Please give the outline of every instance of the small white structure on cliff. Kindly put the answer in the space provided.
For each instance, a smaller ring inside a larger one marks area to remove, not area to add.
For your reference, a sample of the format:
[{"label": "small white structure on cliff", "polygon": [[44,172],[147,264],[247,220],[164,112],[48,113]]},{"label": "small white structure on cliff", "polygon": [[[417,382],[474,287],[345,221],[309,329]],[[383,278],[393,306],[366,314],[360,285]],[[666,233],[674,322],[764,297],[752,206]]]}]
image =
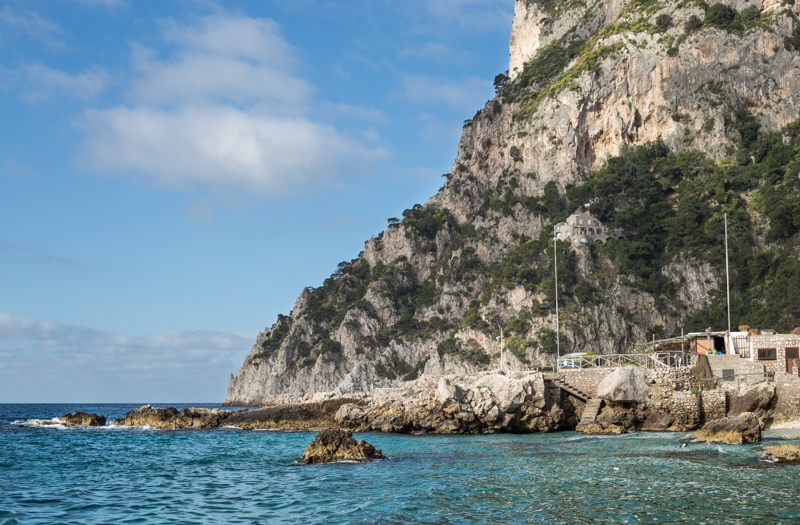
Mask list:
[{"label": "small white structure on cliff", "polygon": [[581,243],[588,244],[598,242],[605,242],[609,237],[613,237],[608,228],[581,207],[575,213],[569,216],[565,222],[558,223],[556,226],[556,239],[563,240],[574,243]]}]

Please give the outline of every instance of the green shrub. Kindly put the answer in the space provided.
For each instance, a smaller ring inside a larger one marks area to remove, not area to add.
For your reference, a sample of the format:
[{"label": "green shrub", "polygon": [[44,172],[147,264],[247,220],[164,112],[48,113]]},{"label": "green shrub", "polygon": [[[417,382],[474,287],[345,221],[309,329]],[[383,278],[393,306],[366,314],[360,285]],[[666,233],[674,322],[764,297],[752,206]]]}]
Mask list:
[{"label": "green shrub", "polygon": [[704,22],[700,18],[695,15],[691,15],[684,25],[684,31],[687,35],[695,32],[702,28]]},{"label": "green shrub", "polygon": [[704,20],[704,25],[715,27],[726,31],[733,32],[741,30],[742,26],[739,20],[737,11],[729,6],[722,3],[717,3],[710,6],[706,12]]},{"label": "green shrub", "polygon": [[673,18],[668,14],[664,13],[656,17],[655,25],[662,31],[666,31],[673,26]]},{"label": "green shrub", "polygon": [[784,45],[786,50],[793,51],[800,51],[800,25],[794,28],[791,36],[784,37]]}]

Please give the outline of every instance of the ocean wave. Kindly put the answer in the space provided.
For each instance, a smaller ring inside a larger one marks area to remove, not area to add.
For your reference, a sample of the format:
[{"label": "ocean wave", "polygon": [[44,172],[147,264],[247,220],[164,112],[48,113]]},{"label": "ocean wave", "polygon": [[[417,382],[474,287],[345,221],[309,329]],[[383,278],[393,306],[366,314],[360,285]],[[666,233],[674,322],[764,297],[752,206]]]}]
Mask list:
[{"label": "ocean wave", "polygon": [[50,419],[39,419],[19,420],[11,422],[10,425],[34,428],[45,428],[64,429],[69,428],[57,417]]}]

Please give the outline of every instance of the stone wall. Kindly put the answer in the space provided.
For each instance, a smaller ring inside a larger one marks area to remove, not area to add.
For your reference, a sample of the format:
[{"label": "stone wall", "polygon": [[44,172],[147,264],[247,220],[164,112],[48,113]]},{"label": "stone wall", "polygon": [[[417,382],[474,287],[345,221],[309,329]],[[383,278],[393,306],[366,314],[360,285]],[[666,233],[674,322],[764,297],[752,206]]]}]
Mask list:
[{"label": "stone wall", "polygon": [[777,400],[774,410],[774,420],[777,422],[800,419],[800,378],[779,371],[775,376],[775,383]]},{"label": "stone wall", "polygon": [[710,390],[700,392],[699,397],[700,398],[701,418],[703,423],[713,420],[726,417],[727,411],[726,395],[724,390]]},{"label": "stone wall", "polygon": [[559,380],[580,391],[587,395],[590,399],[597,396],[597,388],[604,378],[614,371],[614,368],[592,368],[594,369],[561,370],[559,374]]}]

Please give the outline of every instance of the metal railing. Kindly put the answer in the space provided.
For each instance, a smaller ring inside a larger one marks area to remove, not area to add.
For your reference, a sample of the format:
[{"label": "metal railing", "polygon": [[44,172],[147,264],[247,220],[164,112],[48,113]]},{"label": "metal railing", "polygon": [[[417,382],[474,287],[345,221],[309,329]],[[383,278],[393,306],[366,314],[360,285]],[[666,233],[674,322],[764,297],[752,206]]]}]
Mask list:
[{"label": "metal railing", "polygon": [[638,366],[649,369],[668,368],[674,368],[691,365],[691,356],[683,356],[681,352],[663,352],[627,354],[593,355],[583,355],[559,360],[558,369],[614,368],[624,366]]}]

